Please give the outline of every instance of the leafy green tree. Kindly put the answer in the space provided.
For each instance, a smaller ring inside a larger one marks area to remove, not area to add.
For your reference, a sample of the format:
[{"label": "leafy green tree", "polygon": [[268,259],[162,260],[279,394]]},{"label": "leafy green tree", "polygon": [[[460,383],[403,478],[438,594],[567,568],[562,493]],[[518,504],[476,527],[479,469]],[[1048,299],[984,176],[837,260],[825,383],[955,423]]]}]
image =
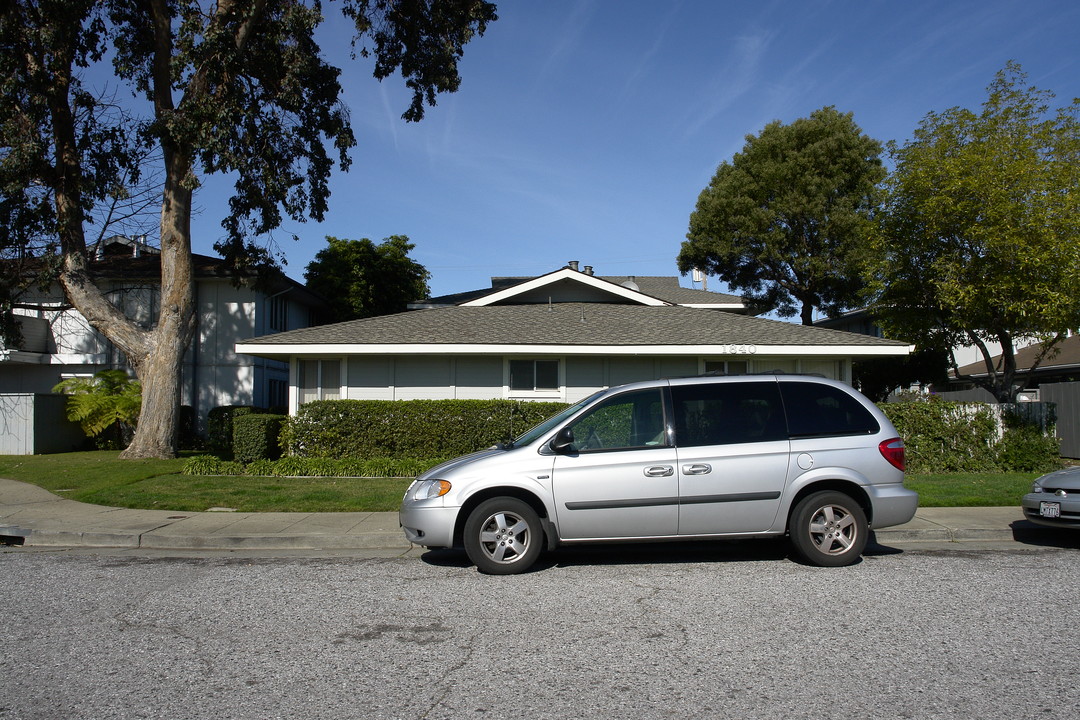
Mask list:
[{"label": "leafy green tree", "polygon": [[[175,454],[181,360],[196,326],[190,223],[193,201],[201,176],[226,172],[235,182],[218,250],[240,270],[271,257],[254,239],[278,228],[285,217],[322,219],[327,209],[330,171],[349,166],[348,150],[355,144],[346,109],[341,104],[340,70],[324,61],[315,34],[324,17],[320,0],[6,0],[0,7],[0,220],[5,222],[0,251],[9,256],[60,248],[59,279],[72,306],[121,350],[143,385],[143,408],[138,430],[123,457],[167,457]],[[484,0],[341,0],[340,7],[353,25],[360,56],[374,56],[374,75],[381,80],[399,71],[413,94],[404,119],[418,121],[438,94],[459,87],[458,63],[465,44],[496,18],[494,5]],[[141,180],[148,149],[160,155],[160,314],[150,329],[134,323],[97,287],[88,258],[87,234],[102,225],[110,199],[128,196]],[[113,85],[132,94],[122,104],[87,85],[86,73],[111,61]]]},{"label": "leafy green tree", "polygon": [[78,377],[66,379],[55,386],[51,391],[68,395],[66,414],[68,419],[78,423],[89,438],[106,435],[105,444],[122,448],[138,422],[141,406],[141,385],[122,370],[103,370],[96,373],[92,378]]},{"label": "leafy green tree", "polygon": [[862,133],[850,113],[840,113],[830,105],[786,126],[778,121],[768,124],[757,137],[748,134],[743,151],[720,165],[708,187],[700,194],[677,263],[684,274],[695,268],[717,276],[742,296],[755,312],[776,311],[782,318],[798,315],[805,326],[813,324],[814,308],[831,317],[857,304],[861,284],[857,261],[868,240],[871,213],[877,201],[877,187],[886,174],[880,160],[881,144]]},{"label": "leafy green tree", "polygon": [[[1017,377],[1015,352],[1023,340],[1043,343],[1034,370],[1080,322],[1080,100],[1051,112],[1052,93],[1029,86],[1020,65],[1011,62],[994,78],[979,114],[961,107],[926,115],[908,143],[888,145],[896,166],[887,183],[888,193],[877,236],[869,274],[875,312],[887,334],[914,342],[920,348],[947,351],[954,371],[957,365],[952,347],[975,345],[984,357],[987,376],[969,378],[1002,401],[1012,401],[1025,382]],[[1000,346],[1001,367],[992,363]]]},{"label": "leafy green tree", "polygon": [[318,252],[305,271],[307,287],[329,299],[334,322],[384,315],[404,311],[409,303],[426,297],[429,291],[427,283],[431,273],[407,255],[415,246],[405,235],[393,235],[376,245],[370,239],[350,240],[327,236],[328,246]]}]

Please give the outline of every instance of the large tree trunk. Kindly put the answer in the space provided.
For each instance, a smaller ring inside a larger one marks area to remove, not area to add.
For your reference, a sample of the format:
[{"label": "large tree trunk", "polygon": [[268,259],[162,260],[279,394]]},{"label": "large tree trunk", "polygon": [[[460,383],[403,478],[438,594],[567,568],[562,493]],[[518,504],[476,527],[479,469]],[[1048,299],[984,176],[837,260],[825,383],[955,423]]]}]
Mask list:
[{"label": "large tree trunk", "polygon": [[176,448],[180,401],[180,382],[183,356],[191,340],[195,326],[194,285],[190,230],[192,192],[185,182],[191,168],[189,152],[166,150],[166,176],[161,215],[161,280],[159,320],[138,358],[128,356],[142,384],[142,406],[139,423],[133,441],[121,454],[121,458],[151,458],[174,457]]},{"label": "large tree trunk", "polygon": [[[90,276],[86,262],[85,239],[76,191],[68,192],[67,187],[77,188],[77,182],[61,183],[56,194],[57,211],[60,222],[64,259],[60,280],[72,304],[92,326],[108,338],[123,352],[142,385],[142,404],[140,418],[132,443],[121,454],[121,458],[169,458],[175,456],[180,399],[180,380],[183,355],[193,335],[195,324],[193,268],[190,235],[191,190],[185,183],[191,168],[190,153],[166,150],[167,177],[163,194],[161,221],[161,260],[160,311],[156,326],[150,330],[139,327],[106,298]],[[77,170],[63,161],[74,146],[74,133],[69,114],[59,107],[54,116],[59,118],[57,138],[59,165],[77,179]]]},{"label": "large tree trunk", "polygon": [[[191,167],[189,153],[167,151],[167,180],[163,197],[161,224],[161,310],[157,325],[153,330],[142,329],[112,303],[95,284],[88,270],[81,198],[82,178],[73,116],[68,95],[70,77],[60,74],[48,96],[53,123],[56,174],[55,199],[57,222],[63,256],[63,264],[59,279],[71,303],[91,325],[111,341],[124,353],[143,385],[143,399],[140,420],[132,443],[121,456],[131,458],[155,457],[162,458],[175,456],[179,399],[179,381],[182,356],[193,334],[194,324],[192,265],[190,250],[190,216],[191,190],[184,185]],[[71,68],[69,57],[66,66],[62,61],[58,66]]]}]

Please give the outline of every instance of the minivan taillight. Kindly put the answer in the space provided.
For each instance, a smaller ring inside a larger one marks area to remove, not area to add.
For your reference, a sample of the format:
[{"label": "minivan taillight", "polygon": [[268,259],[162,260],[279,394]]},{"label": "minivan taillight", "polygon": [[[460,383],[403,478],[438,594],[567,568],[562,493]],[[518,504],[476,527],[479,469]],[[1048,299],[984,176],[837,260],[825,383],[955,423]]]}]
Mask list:
[{"label": "minivan taillight", "polygon": [[884,458],[892,465],[901,471],[906,471],[905,448],[902,438],[895,438],[883,441],[879,445],[879,451]]}]

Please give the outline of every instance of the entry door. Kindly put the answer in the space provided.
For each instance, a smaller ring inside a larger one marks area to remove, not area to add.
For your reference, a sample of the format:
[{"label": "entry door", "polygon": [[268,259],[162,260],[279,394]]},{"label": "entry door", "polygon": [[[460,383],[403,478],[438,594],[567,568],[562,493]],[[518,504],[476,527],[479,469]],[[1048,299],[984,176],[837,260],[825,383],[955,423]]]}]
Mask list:
[{"label": "entry door", "polygon": [[676,385],[672,387],[673,415],[675,419],[680,501],[679,535],[696,535],[766,531],[773,526],[786,485],[790,450],[784,414],[776,381],[772,379],[755,380],[740,378],[736,381],[723,381],[707,384]]},{"label": "entry door", "polygon": [[553,471],[553,486],[560,537],[565,540],[584,539],[663,537],[675,536],[678,531],[679,483],[676,450],[670,445],[664,413],[663,394],[660,388],[621,393],[602,402],[576,421],[571,428],[575,441],[568,452],[556,456]]}]

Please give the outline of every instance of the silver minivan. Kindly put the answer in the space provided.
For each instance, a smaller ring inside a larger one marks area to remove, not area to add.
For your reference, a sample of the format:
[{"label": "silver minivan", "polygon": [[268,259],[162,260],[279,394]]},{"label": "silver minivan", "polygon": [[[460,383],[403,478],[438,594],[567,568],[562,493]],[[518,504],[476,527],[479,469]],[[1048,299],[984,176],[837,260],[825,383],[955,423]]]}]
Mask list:
[{"label": "silver minivan", "polygon": [[570,543],[723,538],[788,535],[795,553],[807,563],[824,566],[848,565],[860,557],[871,529],[909,522],[917,507],[917,493],[904,488],[904,445],[890,421],[873,403],[844,383],[811,376],[769,374],[722,377],[701,377],[640,382],[603,390],[555,415],[510,443],[453,460],[421,474],[405,493],[399,518],[408,541],[428,548],[463,547],[482,573],[516,574],[532,566],[543,550]]}]

